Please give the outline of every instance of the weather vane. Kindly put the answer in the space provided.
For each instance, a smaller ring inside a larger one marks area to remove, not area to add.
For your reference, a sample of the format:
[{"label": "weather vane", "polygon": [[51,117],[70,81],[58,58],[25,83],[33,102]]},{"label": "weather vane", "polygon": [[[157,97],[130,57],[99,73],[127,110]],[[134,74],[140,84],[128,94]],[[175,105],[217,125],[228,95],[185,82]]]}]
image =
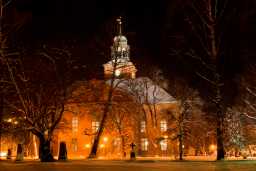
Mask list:
[{"label": "weather vane", "polygon": [[116,20],[118,23],[119,31],[119,35],[123,34],[122,33],[122,26],[121,28],[122,22],[122,17],[120,15]]}]

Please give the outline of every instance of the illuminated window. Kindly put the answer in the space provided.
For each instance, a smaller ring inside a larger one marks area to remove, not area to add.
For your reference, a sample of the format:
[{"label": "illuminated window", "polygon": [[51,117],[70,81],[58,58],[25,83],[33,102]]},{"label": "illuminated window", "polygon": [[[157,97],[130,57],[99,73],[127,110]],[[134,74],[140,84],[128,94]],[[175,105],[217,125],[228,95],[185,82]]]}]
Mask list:
[{"label": "illuminated window", "polygon": [[163,139],[165,140],[161,140],[160,143],[160,147],[162,151],[166,151],[167,149],[167,139]]},{"label": "illuminated window", "polygon": [[167,131],[167,121],[165,120],[161,120],[160,123],[160,128],[161,132],[163,132]]},{"label": "illuminated window", "polygon": [[121,72],[120,70],[116,70],[115,73],[116,78],[117,77],[120,76]]},{"label": "illuminated window", "polygon": [[100,124],[98,121],[92,121],[92,132],[94,133],[98,131]]},{"label": "illuminated window", "polygon": [[141,138],[141,150],[143,151],[147,151],[148,149],[148,139],[146,138]]},{"label": "illuminated window", "polygon": [[77,116],[73,116],[72,121],[72,131],[74,132],[78,132],[78,117]]},{"label": "illuminated window", "polygon": [[146,122],[145,121],[141,121],[140,126],[140,132],[143,132],[141,133],[146,132]]},{"label": "illuminated window", "polygon": [[77,152],[78,148],[78,145],[77,138],[72,138],[72,150],[73,152]]},{"label": "illuminated window", "polygon": [[113,144],[114,148],[118,149],[119,151],[121,147],[122,142],[121,139],[121,138],[115,138]]},{"label": "illuminated window", "polygon": [[136,76],[135,77],[135,72],[132,72],[131,76],[134,80]]}]

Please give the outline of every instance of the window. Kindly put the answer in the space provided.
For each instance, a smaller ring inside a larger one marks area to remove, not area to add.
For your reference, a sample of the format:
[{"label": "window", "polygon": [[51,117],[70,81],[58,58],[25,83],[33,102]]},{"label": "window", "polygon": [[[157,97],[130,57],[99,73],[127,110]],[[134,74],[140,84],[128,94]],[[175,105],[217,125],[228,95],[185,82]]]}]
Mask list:
[{"label": "window", "polygon": [[77,152],[78,148],[78,145],[77,138],[72,138],[72,150],[73,152]]},{"label": "window", "polygon": [[100,124],[98,121],[93,121],[92,124],[92,132],[95,133],[98,131]]},{"label": "window", "polygon": [[76,116],[75,115],[72,119],[72,130],[74,133],[78,132],[78,117]]},{"label": "window", "polygon": [[141,133],[146,132],[146,122],[145,121],[141,121],[140,130],[140,132],[143,132]]},{"label": "window", "polygon": [[166,151],[167,149],[167,139],[162,140],[160,141],[160,145],[161,151]]},{"label": "window", "polygon": [[143,151],[147,151],[148,149],[148,142],[147,138],[141,138],[141,150]]},{"label": "window", "polygon": [[115,138],[113,144],[114,148],[118,148],[116,149],[120,150],[121,146],[122,143],[121,138]]},{"label": "window", "polygon": [[115,76],[117,77],[121,75],[121,71],[119,70],[115,70]]},{"label": "window", "polygon": [[134,72],[132,72],[131,75],[131,76],[134,80],[136,76]]},{"label": "window", "polygon": [[163,132],[167,131],[167,121],[165,120],[161,120],[160,123],[160,128],[161,132]]}]

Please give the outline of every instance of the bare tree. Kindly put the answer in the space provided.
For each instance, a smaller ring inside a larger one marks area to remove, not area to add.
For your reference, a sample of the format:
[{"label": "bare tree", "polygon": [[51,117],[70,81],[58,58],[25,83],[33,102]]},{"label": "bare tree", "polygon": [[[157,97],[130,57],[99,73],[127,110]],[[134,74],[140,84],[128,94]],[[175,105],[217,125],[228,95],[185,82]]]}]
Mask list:
[{"label": "bare tree", "polygon": [[99,128],[95,136],[91,151],[88,158],[95,158],[97,154],[98,146],[100,139],[106,124],[107,119],[111,110],[111,107],[113,102],[113,98],[114,92],[118,86],[122,81],[122,79],[117,79],[118,77],[127,76],[125,75],[120,75],[120,71],[126,66],[129,61],[129,47],[127,44],[127,40],[122,34],[121,24],[122,24],[121,18],[117,19],[117,20],[119,28],[119,32],[117,36],[115,37],[114,44],[111,48],[111,59],[110,63],[111,67],[107,72],[108,72],[108,74],[106,78],[108,88],[107,96],[104,105],[102,113],[102,119],[101,119]]},{"label": "bare tree", "polygon": [[[159,120],[164,113],[160,111],[158,106],[162,103],[168,103],[176,100],[170,96],[164,89],[168,82],[164,79],[162,71],[155,66],[151,66],[145,77],[141,77],[136,79],[128,79],[122,82],[118,88],[128,93],[133,99],[139,110],[137,112],[138,116],[138,120],[145,122],[145,133],[148,138],[150,144],[154,147],[154,151],[156,151],[158,146],[158,139],[162,136],[159,134],[158,123],[160,122]],[[141,122],[138,123],[141,124]]]},{"label": "bare tree", "polygon": [[243,110],[241,112],[244,116],[254,120],[256,120],[256,107],[254,101],[256,97],[256,84],[254,80],[254,78],[256,74],[256,66],[254,65],[250,65],[245,73],[242,75],[240,80],[242,84],[241,84],[240,88],[241,96],[238,98],[244,99],[242,100],[243,104],[239,104],[243,106]]},{"label": "bare tree", "polygon": [[125,92],[121,92],[120,91],[119,96],[115,95],[111,112],[111,117],[110,115],[111,121],[109,122],[112,122],[118,133],[121,139],[121,146],[123,157],[125,157],[126,152],[129,147],[130,149],[130,144],[132,141],[133,134],[135,130],[134,129],[136,126],[136,122],[138,118],[138,116],[140,112],[140,106],[134,101],[132,97],[128,97],[130,95]]},{"label": "bare tree", "polygon": [[235,156],[238,156],[238,153],[242,151],[245,147],[245,140],[243,130],[244,132],[241,115],[239,111],[240,110],[238,110],[234,108],[228,108],[224,119],[224,133],[225,137],[224,139],[225,143],[225,147],[226,151],[233,151],[235,152]]},{"label": "bare tree", "polygon": [[[171,137],[172,140],[178,140],[179,148],[179,160],[183,160],[185,141],[186,140],[190,139],[193,135],[191,133],[191,129],[197,125],[199,125],[203,119],[204,118],[200,118],[194,119],[195,112],[196,110],[194,109],[200,109],[202,106],[202,101],[199,96],[199,93],[195,90],[179,83],[179,86],[176,82],[176,85],[171,88],[169,92],[173,92],[173,93],[175,97],[178,101],[178,110],[175,112],[169,112],[170,117],[173,122],[173,123],[168,132]],[[195,114],[199,115],[199,112]],[[176,87],[175,89],[173,88]]]},{"label": "bare tree", "polygon": [[[117,136],[121,137],[121,149],[124,156],[124,153],[128,147],[128,143],[131,142],[132,135],[131,130],[135,127],[131,125],[137,120],[134,118],[138,112],[138,107],[136,103],[129,93],[118,87],[121,83],[125,82],[126,78],[119,79],[115,78],[115,86],[112,93],[111,106],[108,112],[105,122],[103,132],[111,130],[116,130]],[[73,91],[72,95],[68,101],[67,105],[68,104],[86,108],[86,110],[89,110],[92,116],[98,119],[102,119],[103,115],[102,115],[104,110],[106,106],[107,101],[106,97],[108,97],[109,89],[109,79],[107,82],[94,80],[83,82],[79,82],[75,83],[72,87]],[[93,136],[94,140],[98,132],[90,128],[86,128],[84,131],[85,135],[89,136]],[[69,110],[70,112],[74,112],[73,110]]]},{"label": "bare tree", "polygon": [[[70,54],[63,49],[49,48],[44,47],[43,50],[35,54],[39,60],[35,61],[28,57],[24,58],[21,56],[16,57],[15,64],[10,58],[4,57],[4,61],[7,67],[7,71],[10,83],[11,83],[14,94],[10,93],[4,98],[4,103],[11,108],[18,116],[22,118],[24,123],[26,123],[26,130],[28,130],[38,137],[40,143],[39,148],[39,156],[42,161],[52,161],[53,159],[50,148],[50,143],[52,139],[53,133],[61,119],[64,111],[64,106],[68,96],[68,88],[70,81],[70,68],[68,68],[73,66],[70,62]],[[63,58],[67,58],[65,62],[62,62]]]},{"label": "bare tree", "polygon": [[[216,116],[215,115],[216,125],[217,155],[217,160],[224,159],[225,152],[224,148],[223,135],[223,122],[225,115],[224,93],[225,67],[225,61],[227,54],[226,52],[227,48],[227,41],[225,40],[228,26],[232,21],[232,17],[235,18],[235,10],[230,10],[231,1],[225,0],[226,1],[212,0],[202,0],[198,1],[184,1],[184,10],[186,11],[185,20],[187,24],[188,32],[193,34],[187,35],[186,40],[182,36],[180,42],[189,42],[188,44],[184,45],[184,47],[177,50],[173,50],[173,55],[179,55],[187,57],[193,62],[197,61],[196,68],[196,75],[207,83],[209,88],[209,99],[214,105]],[[179,36],[174,38],[179,39]]]},{"label": "bare tree", "polygon": [[[242,132],[243,144],[243,148],[239,148],[241,147],[239,145],[237,149],[239,150],[248,148],[248,145],[254,144],[255,140],[256,118],[256,106],[255,102],[256,96],[256,88],[255,90],[256,84],[255,79],[254,79],[256,75],[256,69],[255,64],[250,64],[245,71],[245,72],[241,73],[237,81],[239,84],[239,94],[232,108],[234,115],[235,116],[239,117],[239,119],[237,118],[236,124],[240,123],[237,128],[238,133]],[[241,141],[236,141],[239,142]]]}]

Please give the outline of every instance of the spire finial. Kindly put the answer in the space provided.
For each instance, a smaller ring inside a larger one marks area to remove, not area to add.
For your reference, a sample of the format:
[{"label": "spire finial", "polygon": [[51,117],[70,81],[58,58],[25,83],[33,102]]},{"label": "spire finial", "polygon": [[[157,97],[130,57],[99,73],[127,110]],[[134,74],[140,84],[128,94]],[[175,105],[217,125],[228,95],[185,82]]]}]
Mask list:
[{"label": "spire finial", "polygon": [[119,35],[122,35],[122,17],[120,15],[116,20],[118,24],[118,27]]}]

